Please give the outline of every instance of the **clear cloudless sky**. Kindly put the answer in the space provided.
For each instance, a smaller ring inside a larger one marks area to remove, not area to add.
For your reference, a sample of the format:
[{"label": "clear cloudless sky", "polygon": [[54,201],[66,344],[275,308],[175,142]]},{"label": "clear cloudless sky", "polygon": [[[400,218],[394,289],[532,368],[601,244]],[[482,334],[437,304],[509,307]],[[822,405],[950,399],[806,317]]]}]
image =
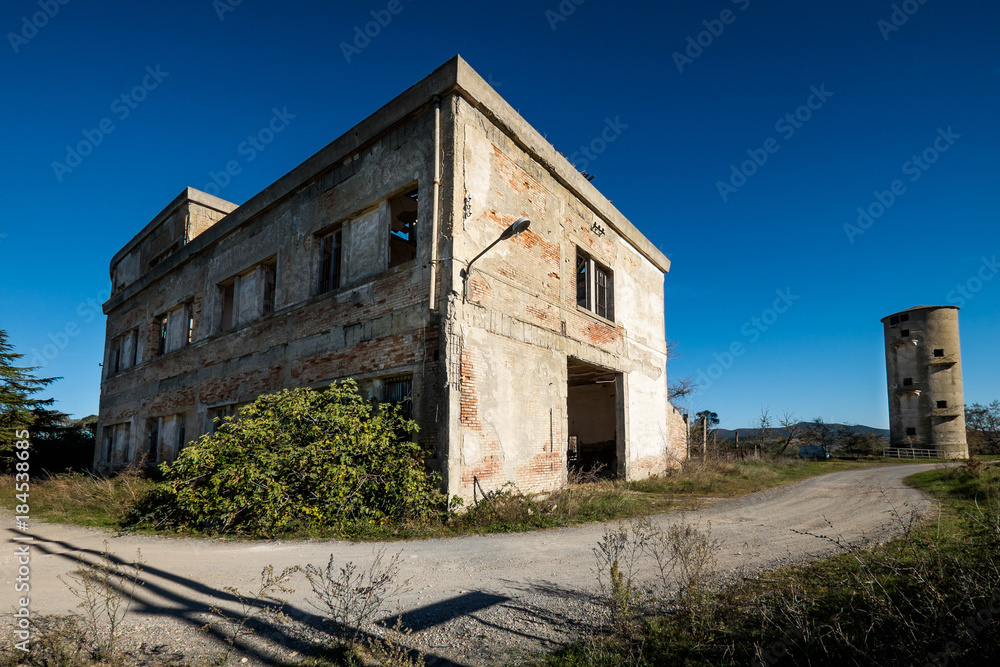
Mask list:
[{"label": "clear cloudless sky", "polygon": [[[382,1],[177,0],[167,3],[85,0],[6,0],[0,10],[3,155],[0,167],[5,203],[0,225],[0,326],[41,375],[63,377],[49,389],[60,409],[78,417],[97,412],[105,320],[98,307],[108,294],[110,258],[186,186],[202,189],[233,159],[243,168],[218,194],[238,204],[244,202],[457,53],[461,55],[559,150],[596,177],[593,182],[674,263],[665,283],[667,337],[679,343],[669,374],[703,378],[702,388],[684,407],[717,411],[726,427],[748,426],[760,410],[884,427],[888,424],[881,317],[918,304],[960,304],[966,402],[998,400],[1000,275],[994,261],[1000,251],[1000,4],[990,0],[854,0],[823,2],[745,0],[432,2],[425,0]],[[275,108],[295,116],[250,162],[237,147],[267,124]],[[358,51],[343,52],[374,13],[388,23]],[[79,160],[66,154],[89,135],[97,145]],[[595,142],[610,119],[621,131],[612,143]],[[120,98],[145,82],[149,87],[127,105]],[[872,214],[858,225],[859,206]]]}]

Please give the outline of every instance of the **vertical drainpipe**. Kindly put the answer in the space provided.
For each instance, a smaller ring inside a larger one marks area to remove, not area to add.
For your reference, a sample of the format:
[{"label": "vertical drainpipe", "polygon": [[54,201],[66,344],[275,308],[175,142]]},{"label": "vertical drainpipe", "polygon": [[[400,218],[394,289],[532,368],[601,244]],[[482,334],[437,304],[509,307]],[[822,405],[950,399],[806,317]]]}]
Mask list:
[{"label": "vertical drainpipe", "polygon": [[437,297],[436,290],[438,254],[439,197],[441,182],[441,116],[440,97],[435,95],[433,99],[435,106],[434,135],[434,175],[432,201],[433,210],[431,224],[432,230],[430,268],[429,308],[432,312],[437,310]]}]

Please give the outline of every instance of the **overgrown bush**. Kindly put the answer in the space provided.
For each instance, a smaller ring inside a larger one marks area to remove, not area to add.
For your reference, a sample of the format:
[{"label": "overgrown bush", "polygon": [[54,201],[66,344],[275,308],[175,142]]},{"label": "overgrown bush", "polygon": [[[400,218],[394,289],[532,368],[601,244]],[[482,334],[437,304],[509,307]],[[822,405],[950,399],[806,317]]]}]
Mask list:
[{"label": "overgrown bush", "polygon": [[295,389],[263,396],[223,422],[214,434],[204,436],[181,451],[176,461],[162,466],[164,481],[138,505],[130,520],[133,525],[177,526],[204,531],[270,536],[295,528],[329,530],[353,534],[445,512],[444,496],[437,490],[438,477],[426,470],[419,445],[405,439],[418,428],[415,423],[402,417],[399,406],[369,403],[359,395],[356,383],[348,379],[323,391]]}]

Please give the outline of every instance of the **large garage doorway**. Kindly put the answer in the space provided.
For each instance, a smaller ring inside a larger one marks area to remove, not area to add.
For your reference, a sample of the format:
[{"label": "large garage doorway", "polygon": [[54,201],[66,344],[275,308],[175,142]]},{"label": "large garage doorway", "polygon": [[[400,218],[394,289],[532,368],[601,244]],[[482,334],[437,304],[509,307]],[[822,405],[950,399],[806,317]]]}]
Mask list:
[{"label": "large garage doorway", "polygon": [[601,476],[613,477],[620,473],[621,465],[619,458],[621,431],[619,427],[622,377],[620,373],[569,357],[568,362],[568,467],[584,473],[595,473]]}]

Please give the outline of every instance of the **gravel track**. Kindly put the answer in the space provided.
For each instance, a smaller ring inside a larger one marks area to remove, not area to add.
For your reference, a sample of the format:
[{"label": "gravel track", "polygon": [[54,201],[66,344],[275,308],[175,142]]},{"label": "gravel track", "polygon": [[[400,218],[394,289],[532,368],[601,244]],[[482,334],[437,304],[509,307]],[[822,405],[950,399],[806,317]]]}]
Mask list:
[{"label": "gravel track", "polygon": [[[413,630],[406,643],[423,651],[430,664],[488,665],[517,661],[519,656],[551,651],[598,629],[593,549],[607,528],[602,523],[536,532],[388,543],[386,553],[400,552],[401,575],[411,587],[398,601],[404,624]],[[141,549],[143,564],[142,583],[126,622],[127,643],[136,655],[208,658],[223,653],[223,627],[202,628],[216,617],[209,609],[239,610],[240,604],[225,587],[254,591],[264,566],[325,565],[332,554],[336,563],[370,564],[378,544],[335,541],[270,541],[242,542],[121,535],[69,525],[37,524],[32,529],[31,610],[34,615],[65,614],[74,611],[78,601],[59,580],[78,566],[80,557],[92,561],[107,540],[110,551],[129,563]],[[930,464],[880,467],[824,475],[774,489],[716,503],[703,509],[654,516],[651,521],[662,528],[678,521],[711,526],[713,536],[724,540],[717,564],[722,572],[766,569],[831,554],[837,545],[815,536],[821,534],[851,542],[888,537],[895,533],[893,514],[928,513],[932,506],[925,496],[901,483],[905,476],[936,467]],[[296,576],[285,609],[297,622],[290,625],[254,624],[258,635],[229,660],[236,664],[283,664],[296,662],[323,627],[316,610],[306,601],[311,589],[302,574]],[[18,594],[14,592],[17,564],[13,545],[0,554],[0,577],[3,581],[2,607],[9,610]],[[0,509],[0,520],[13,527],[12,513]],[[12,616],[7,612],[2,625],[9,626]]]}]

